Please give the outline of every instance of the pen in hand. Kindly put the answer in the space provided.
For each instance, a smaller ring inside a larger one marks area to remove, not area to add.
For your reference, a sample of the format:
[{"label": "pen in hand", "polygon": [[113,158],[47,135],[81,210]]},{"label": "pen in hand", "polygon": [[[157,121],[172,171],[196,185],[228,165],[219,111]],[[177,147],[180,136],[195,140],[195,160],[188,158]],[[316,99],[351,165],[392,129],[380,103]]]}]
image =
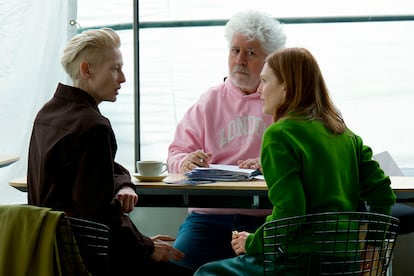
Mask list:
[{"label": "pen in hand", "polygon": [[201,167],[208,167],[212,156],[212,153],[207,153],[202,149],[201,149],[194,152],[196,162],[193,163]]},{"label": "pen in hand", "polygon": [[188,154],[183,162],[182,161],[181,167],[181,171],[183,172],[187,172],[197,167],[209,167],[209,164],[213,155],[212,153],[205,153],[203,149],[199,149],[192,152]]}]

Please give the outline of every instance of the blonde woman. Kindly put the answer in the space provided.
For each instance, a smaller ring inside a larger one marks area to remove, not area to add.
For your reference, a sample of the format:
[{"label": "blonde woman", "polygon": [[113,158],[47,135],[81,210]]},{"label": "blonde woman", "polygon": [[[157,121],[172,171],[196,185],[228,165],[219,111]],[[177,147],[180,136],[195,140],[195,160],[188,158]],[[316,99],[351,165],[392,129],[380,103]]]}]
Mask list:
[{"label": "blonde woman", "polygon": [[53,98],[44,105],[37,115],[33,127],[29,150],[28,167],[28,204],[47,207],[63,211],[68,215],[107,224],[110,228],[110,273],[102,263],[89,267],[95,275],[191,275],[191,271],[168,261],[182,259],[184,254],[170,245],[174,238],[160,235],[151,238],[140,233],[127,214],[132,211],[138,199],[128,171],[122,166],[114,161],[117,149],[116,139],[109,120],[100,113],[98,106],[103,101],[115,102],[121,85],[125,80],[122,55],[119,48],[121,43],[118,34],[110,28],[88,30],[72,38],[65,48],[61,62],[72,81],[71,86],[59,83]]}]

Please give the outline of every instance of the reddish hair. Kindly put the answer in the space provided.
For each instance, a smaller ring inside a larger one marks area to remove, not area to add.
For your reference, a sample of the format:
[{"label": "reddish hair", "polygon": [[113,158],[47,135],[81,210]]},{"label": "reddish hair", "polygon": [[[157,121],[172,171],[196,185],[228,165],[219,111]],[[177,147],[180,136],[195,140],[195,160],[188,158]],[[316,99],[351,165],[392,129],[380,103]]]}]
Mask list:
[{"label": "reddish hair", "polygon": [[292,118],[296,115],[305,115],[307,118],[322,121],[326,127],[336,134],[340,134],[345,131],[346,125],[340,112],[335,106],[330,98],[328,90],[318,64],[316,60],[310,52],[303,48],[286,48],[274,52],[266,58],[266,62],[280,82],[286,86],[286,93],[284,102],[277,108],[273,117],[275,121],[288,117]]}]

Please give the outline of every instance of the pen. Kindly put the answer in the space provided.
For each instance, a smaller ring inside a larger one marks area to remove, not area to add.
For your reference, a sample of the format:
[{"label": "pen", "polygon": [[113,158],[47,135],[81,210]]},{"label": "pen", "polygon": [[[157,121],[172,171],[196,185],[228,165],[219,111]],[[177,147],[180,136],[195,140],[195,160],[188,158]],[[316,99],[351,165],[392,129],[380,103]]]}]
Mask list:
[{"label": "pen", "polygon": [[[199,161],[202,163],[204,163],[204,158],[200,158]],[[204,153],[205,155],[205,153],[204,149],[200,149],[200,152],[201,150],[203,154]]]},{"label": "pen", "polygon": [[256,169],[256,170],[252,172],[249,176],[249,179],[255,178],[254,177],[262,174],[260,169]]}]

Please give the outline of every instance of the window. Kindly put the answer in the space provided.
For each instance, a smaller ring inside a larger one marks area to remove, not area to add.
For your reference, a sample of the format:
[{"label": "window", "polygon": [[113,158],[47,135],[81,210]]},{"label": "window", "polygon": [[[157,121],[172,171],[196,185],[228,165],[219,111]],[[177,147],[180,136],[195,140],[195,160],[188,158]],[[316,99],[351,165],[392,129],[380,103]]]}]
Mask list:
[{"label": "window", "polygon": [[[411,127],[414,111],[411,105],[414,101],[414,78],[409,67],[414,59],[414,4],[405,0],[392,1],[362,1],[353,0],[333,5],[328,1],[291,1],[279,6],[269,1],[256,1],[253,8],[266,9],[274,18],[286,19],[285,30],[288,38],[286,46],[299,46],[308,48],[318,60],[335,103],[342,112],[349,127],[362,137],[375,153],[387,149],[402,168],[414,167],[414,131]],[[134,171],[134,146],[139,146],[141,159],[166,159],[168,146],[173,137],[176,125],[184,113],[208,88],[221,82],[227,74],[227,48],[222,25],[204,26],[174,27],[176,21],[226,20],[236,11],[251,8],[251,1],[227,1],[141,0],[139,4],[140,24],[151,22],[165,23],[167,27],[143,28],[139,29],[140,65],[140,144],[134,145],[134,115],[133,30],[120,30],[127,79],[115,104],[102,104],[101,109],[110,119],[116,132],[119,149],[117,159]],[[100,7],[107,5],[110,12],[102,16],[95,15],[99,20],[98,24],[115,24],[131,22],[133,1],[109,1],[117,4],[98,3]],[[296,21],[291,19],[310,18],[322,19],[329,17],[328,23],[313,23]],[[110,14],[126,8],[128,16]],[[366,22],[369,16],[384,18],[380,21]],[[408,15],[409,20],[393,20],[404,15]],[[117,18],[113,23],[107,18]]]}]

